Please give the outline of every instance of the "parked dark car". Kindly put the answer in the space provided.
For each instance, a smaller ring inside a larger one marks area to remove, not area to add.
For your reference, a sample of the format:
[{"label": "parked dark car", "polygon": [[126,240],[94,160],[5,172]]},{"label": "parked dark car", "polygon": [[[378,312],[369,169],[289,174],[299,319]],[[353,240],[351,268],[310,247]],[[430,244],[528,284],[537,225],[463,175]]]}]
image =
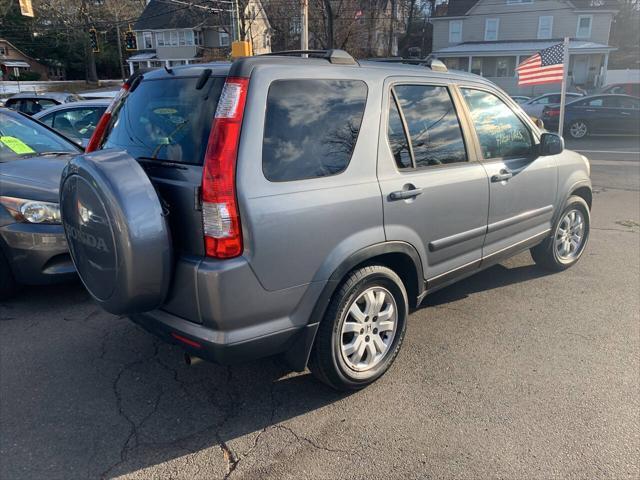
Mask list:
[{"label": "parked dark car", "polygon": [[8,109],[0,108],[0,298],[6,298],[15,292],[19,284],[29,285],[50,283],[70,279],[75,276],[75,270],[70,257],[60,220],[58,193],[61,173],[68,160],[82,151],[77,145],[50,129],[27,116]]},{"label": "parked dark car", "polygon": [[[565,107],[565,113],[564,130],[566,134],[575,139],[579,139],[591,134],[638,134],[640,129],[640,99],[626,95],[593,95],[568,103]],[[558,131],[560,110],[559,105],[547,106],[543,111],[542,119],[546,128],[551,131]]]},{"label": "parked dark car", "polygon": [[227,364],[281,353],[296,371],[309,366],[319,379],[338,389],[360,389],[380,377],[392,365],[404,338],[409,310],[431,292],[528,248],[537,264],[557,272],[578,263],[587,243],[592,195],[588,161],[582,155],[566,150],[560,136],[539,131],[530,118],[501,90],[484,78],[461,72],[448,72],[443,62],[430,59],[420,66],[358,61],[342,50],[306,52],[310,59],[278,54],[240,58],[232,64],[214,63],[154,70],[131,78],[102,117],[84,155],[76,156],[65,168],[61,182],[60,208],[71,255],[83,282],[98,304],[112,313],[125,315],[165,340],[181,345],[190,355]]},{"label": "parked dark car", "polygon": [[53,106],[65,103],[75,102],[81,100],[81,97],[73,93],[55,92],[24,92],[13,95],[5,101],[5,107],[24,113],[28,115],[33,115]]},{"label": "parked dark car", "polygon": [[98,99],[96,100],[88,100],[54,106],[34,115],[34,118],[38,120],[79,144],[85,146],[96,127],[100,118],[107,108],[111,101],[104,99]]},{"label": "parked dark car", "polygon": [[604,94],[623,94],[630,95],[636,97],[640,97],[640,83],[634,82],[629,82],[627,83],[618,83],[605,86],[599,93]]}]

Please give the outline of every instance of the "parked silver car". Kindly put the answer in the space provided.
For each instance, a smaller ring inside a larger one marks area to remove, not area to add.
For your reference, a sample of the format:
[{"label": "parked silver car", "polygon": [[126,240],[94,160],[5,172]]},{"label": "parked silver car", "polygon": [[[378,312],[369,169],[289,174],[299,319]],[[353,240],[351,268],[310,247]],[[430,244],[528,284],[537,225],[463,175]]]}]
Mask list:
[{"label": "parked silver car", "polygon": [[212,63],[156,70],[133,77],[101,120],[86,154],[74,158],[64,171],[61,184],[61,212],[70,251],[83,282],[96,301],[109,312],[126,315],[155,334],[184,348],[189,355],[227,364],[281,353],[296,371],[309,366],[319,379],[337,389],[361,389],[388,371],[403,342],[410,307],[417,307],[427,294],[529,248],[537,264],[556,272],[570,267],[580,259],[588,242],[592,196],[589,162],[582,155],[565,149],[561,136],[541,132],[510,97],[488,80],[466,73],[448,71],[442,62],[425,60],[421,66],[357,61],[344,51],[332,50],[245,57],[230,64]]},{"label": "parked silver car", "polygon": [[11,109],[19,111],[28,115],[33,115],[53,106],[65,103],[77,102],[81,99],[77,94],[65,92],[23,92],[10,96],[5,102],[4,106]]},{"label": "parked silver car", "polygon": [[99,99],[97,100],[88,100],[58,105],[47,109],[34,115],[34,118],[38,120],[79,144],[85,146],[96,128],[100,118],[110,104],[110,100]]}]

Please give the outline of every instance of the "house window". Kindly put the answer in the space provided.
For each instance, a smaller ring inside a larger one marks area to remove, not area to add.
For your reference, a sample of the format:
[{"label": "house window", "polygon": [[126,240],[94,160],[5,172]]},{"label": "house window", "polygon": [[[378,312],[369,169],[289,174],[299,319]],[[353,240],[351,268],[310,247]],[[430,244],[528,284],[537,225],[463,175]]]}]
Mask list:
[{"label": "house window", "polygon": [[0,55],[4,55],[3,56],[8,54],[7,49],[4,47],[0,47]]},{"label": "house window", "polygon": [[472,62],[471,72],[486,77],[497,78],[512,77],[515,75],[516,56],[502,56],[498,57],[494,56],[488,56],[486,57],[473,57]]},{"label": "house window", "polygon": [[185,46],[186,44],[186,38],[185,31],[178,31],[178,34],[179,46]]},{"label": "house window", "polygon": [[538,22],[538,28],[537,39],[552,39],[553,20],[553,16],[540,16]]},{"label": "house window", "polygon": [[592,15],[579,15],[578,18],[577,30],[576,37],[585,39],[591,37]]},{"label": "house window", "polygon": [[194,32],[190,30],[185,32],[186,38],[186,45],[189,46],[193,46],[194,44]]},{"label": "house window", "polygon": [[469,67],[469,57],[446,57],[444,58],[439,58],[447,67],[450,70],[468,71]]},{"label": "house window", "polygon": [[458,43],[462,42],[462,20],[453,20],[449,22],[449,43]]},{"label": "house window", "polygon": [[194,37],[194,44],[200,46],[198,45],[203,45],[202,35],[202,31],[197,30],[199,31],[193,31]]},{"label": "house window", "polygon": [[229,34],[226,32],[219,32],[219,44],[222,48],[223,47],[229,46]]},{"label": "house window", "polygon": [[[169,34],[169,45],[173,46],[177,46],[178,44],[178,36],[177,31],[170,31]],[[166,43],[166,38],[165,41]]]},{"label": "house window", "polygon": [[156,32],[156,43],[157,47],[164,47],[165,45],[164,36],[163,32]]},{"label": "house window", "polygon": [[498,18],[487,18],[485,22],[485,41],[494,41],[498,40],[499,20]]},{"label": "house window", "polygon": [[143,44],[145,49],[153,49],[153,37],[152,32],[146,31],[144,32],[143,33]]}]

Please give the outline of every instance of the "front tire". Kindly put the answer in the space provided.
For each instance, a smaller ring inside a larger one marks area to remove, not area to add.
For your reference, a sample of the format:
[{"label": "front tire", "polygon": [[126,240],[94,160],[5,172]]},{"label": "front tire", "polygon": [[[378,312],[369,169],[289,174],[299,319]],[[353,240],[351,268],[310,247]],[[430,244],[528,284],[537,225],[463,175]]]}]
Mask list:
[{"label": "front tire", "polygon": [[324,318],[319,327],[311,354],[309,366],[312,372],[319,380],[337,390],[357,390],[369,385],[379,378],[390,368],[398,353],[404,339],[408,309],[408,302],[406,290],[399,276],[389,268],[382,266],[368,266],[352,271],[347,277],[332,298]]},{"label": "front tire", "polygon": [[588,241],[590,230],[590,213],[588,205],[584,199],[578,196],[571,196],[568,200],[565,208],[554,225],[551,236],[530,250],[536,264],[548,270],[557,272],[565,270],[577,263],[583,253]]}]

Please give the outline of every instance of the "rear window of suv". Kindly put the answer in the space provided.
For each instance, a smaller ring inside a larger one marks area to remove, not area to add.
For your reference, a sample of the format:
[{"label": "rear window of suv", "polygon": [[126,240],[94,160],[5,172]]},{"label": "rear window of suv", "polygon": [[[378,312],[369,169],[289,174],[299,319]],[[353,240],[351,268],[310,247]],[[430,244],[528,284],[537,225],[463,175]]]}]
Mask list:
[{"label": "rear window of suv", "polygon": [[349,164],[359,133],[367,98],[367,86],[363,81],[353,80],[314,80],[300,79],[275,81],[270,86],[267,101],[263,146],[263,171],[266,178],[271,181],[291,181],[335,175],[345,170]]},{"label": "rear window of suv", "polygon": [[201,165],[207,145],[212,122],[225,79],[224,77],[210,77],[202,89],[196,89],[199,77],[183,77],[154,80],[143,80],[113,112],[110,130],[102,147],[122,149],[138,159],[165,161]]}]

